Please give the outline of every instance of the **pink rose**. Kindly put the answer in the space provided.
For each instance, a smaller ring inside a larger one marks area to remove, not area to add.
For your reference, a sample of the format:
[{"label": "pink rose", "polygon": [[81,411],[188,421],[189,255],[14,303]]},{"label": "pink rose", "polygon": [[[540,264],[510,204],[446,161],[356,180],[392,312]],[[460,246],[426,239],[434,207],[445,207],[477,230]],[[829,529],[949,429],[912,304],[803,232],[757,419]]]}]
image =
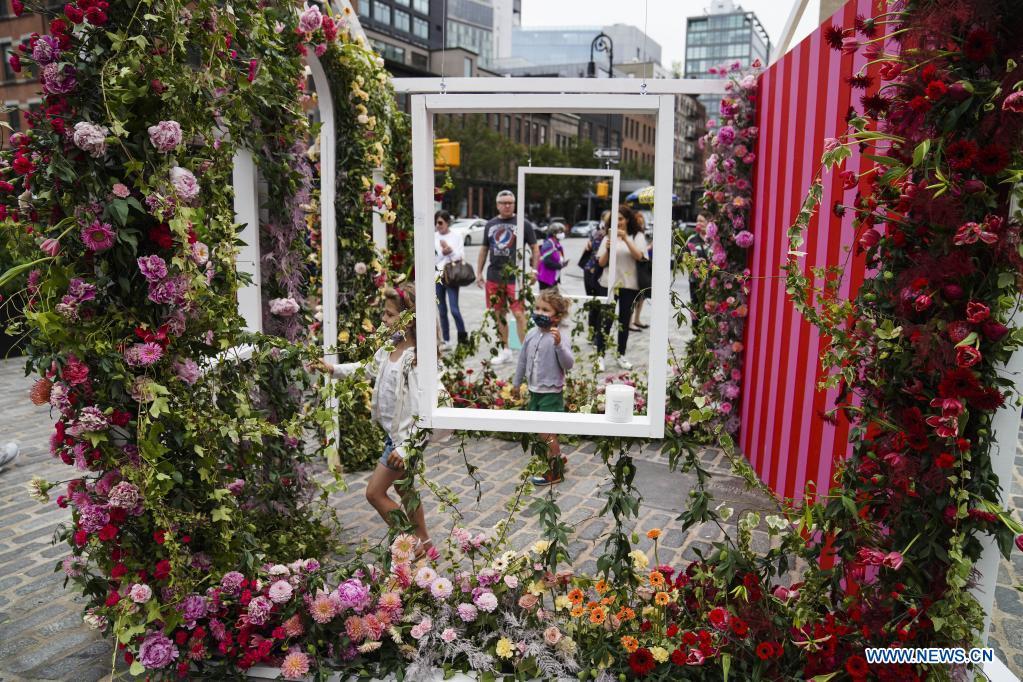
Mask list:
[{"label": "pink rose", "polygon": [[169,121],[161,121],[157,124],[148,128],[148,131],[151,143],[161,152],[167,153],[173,151],[182,142],[182,131],[179,123],[175,121],[171,120]]}]

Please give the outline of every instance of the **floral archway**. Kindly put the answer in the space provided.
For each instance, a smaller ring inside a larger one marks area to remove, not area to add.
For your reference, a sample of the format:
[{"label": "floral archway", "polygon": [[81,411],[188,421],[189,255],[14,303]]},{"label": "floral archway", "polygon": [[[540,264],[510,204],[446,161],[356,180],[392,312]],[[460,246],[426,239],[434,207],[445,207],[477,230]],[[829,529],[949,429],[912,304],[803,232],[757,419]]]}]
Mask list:
[{"label": "floral archway", "polygon": [[[1005,11],[1011,2],[916,1],[838,31],[836,48],[874,50],[894,83],[879,106],[850,119],[850,132],[827,153],[825,165],[841,164],[847,143],[882,150],[886,170],[860,204],[863,247],[880,272],[854,302],[838,301],[833,285],[819,293],[795,260],[785,274],[801,309],[834,338],[836,370],[863,399],[851,403],[862,439],[832,494],[796,509],[784,503],[765,521],[776,544],[764,554],[752,551],[749,537],[760,516],[741,514],[737,534],[686,567],[659,566],[631,548],[627,526],[637,509],[629,442],[609,437],[596,445],[616,484],[607,508],[616,521],[597,578],[558,572],[567,558],[566,531],[553,498],[538,503],[546,537],[533,547],[510,549],[460,530],[452,535],[452,554],[474,569],[440,576],[434,566],[412,567],[408,537],[398,531],[382,556],[353,565],[329,561],[341,538],[310,481],[310,469],[331,448],[373,450],[369,421],[343,435],[350,440],[306,449],[330,424],[329,395],[352,415],[363,414],[364,385],[320,391],[303,366],[320,348],[295,342],[318,334],[316,269],[302,264],[318,252],[316,152],[303,147],[318,131],[306,118],[305,52],[313,51],[331,87],[342,178],[336,197],[338,276],[351,286],[339,305],[338,353],[363,358],[376,327],[371,304],[384,269],[372,247],[370,213],[382,210],[391,232],[390,278],[409,268],[405,132],[378,59],[350,32],[346,16],[292,3],[166,3],[154,14],[130,2],[75,0],[17,54],[38,67],[46,102],[29,133],[12,136],[3,171],[4,244],[21,264],[2,277],[23,282],[31,366],[40,377],[31,397],[57,414],[50,451],[73,468],[70,481],[36,483],[38,494],[70,509],[64,572],[87,597],[86,621],[114,636],[133,672],[169,677],[188,674],[191,666],[223,677],[271,662],[290,680],[331,668],[378,675],[416,665],[412,677],[434,666],[516,676],[771,678],[790,676],[913,679],[925,671],[898,665],[867,666],[863,650],[896,640],[916,646],[972,646],[979,641],[983,615],[966,588],[984,534],[995,535],[1006,553],[1019,526],[999,503],[990,467],[990,414],[1004,397],[996,366],[1020,341],[1007,322],[1018,293],[1019,216],[1009,213],[1010,184],[1023,179],[1019,146],[980,145],[981,134],[1020,139],[1019,17]],[[263,242],[265,318],[283,338],[244,334],[237,299],[233,157],[249,149],[267,187]],[[702,472],[693,445],[710,437],[735,456],[727,413],[729,375],[706,363],[677,368],[670,394],[668,451],[674,465]],[[708,187],[720,232],[710,237],[711,263],[694,264],[709,282],[731,283],[737,294],[718,303],[702,348],[739,354],[733,314],[743,305],[743,213],[729,187]],[[732,135],[718,129],[709,140],[721,163],[748,137],[757,81],[739,73],[726,104]],[[701,484],[680,516],[681,527],[724,522]],[[956,283],[915,270],[963,252],[974,267],[955,271]],[[815,187],[791,236],[794,253],[814,207]],[[937,349],[925,367],[910,357],[923,338]],[[921,496],[909,471],[936,470]],[[897,55],[881,49],[898,35],[904,44]],[[229,351],[244,343],[254,350],[245,359]],[[386,181],[376,187],[371,172],[383,166]]]}]

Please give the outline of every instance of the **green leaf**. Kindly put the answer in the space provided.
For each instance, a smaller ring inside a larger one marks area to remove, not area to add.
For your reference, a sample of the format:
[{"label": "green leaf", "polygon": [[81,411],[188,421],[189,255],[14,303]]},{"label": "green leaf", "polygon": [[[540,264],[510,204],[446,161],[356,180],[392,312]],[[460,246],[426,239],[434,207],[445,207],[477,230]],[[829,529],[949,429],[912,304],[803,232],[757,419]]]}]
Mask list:
[{"label": "green leaf", "polygon": [[212,521],[216,522],[224,520],[230,520],[231,508],[226,506],[221,506],[213,510],[211,518],[212,518]]},{"label": "green leaf", "polygon": [[129,210],[127,203],[121,199],[116,199],[108,204],[108,212],[120,227],[124,227],[127,223],[127,221]]},{"label": "green leaf", "polygon": [[931,143],[931,139],[927,138],[916,147],[913,154],[913,166],[917,167],[921,165],[929,152]]},{"label": "green leaf", "polygon": [[140,676],[145,673],[145,666],[140,662],[136,660],[131,665],[129,669],[129,673],[133,676]]},{"label": "green leaf", "polygon": [[723,675],[722,682],[727,682],[729,675],[730,666],[731,662],[731,658],[730,654],[723,654],[721,658],[722,670]]}]

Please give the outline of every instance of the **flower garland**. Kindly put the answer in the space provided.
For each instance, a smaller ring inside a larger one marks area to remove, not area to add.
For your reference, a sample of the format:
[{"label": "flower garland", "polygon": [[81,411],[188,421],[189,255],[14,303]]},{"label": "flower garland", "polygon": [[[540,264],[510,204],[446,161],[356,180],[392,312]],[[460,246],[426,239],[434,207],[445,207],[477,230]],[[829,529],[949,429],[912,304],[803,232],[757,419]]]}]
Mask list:
[{"label": "flower garland", "polygon": [[709,153],[705,162],[703,205],[709,217],[706,227],[687,243],[676,242],[676,265],[693,271],[696,287],[690,292],[694,335],[688,346],[682,372],[692,376],[701,398],[710,403],[710,420],[683,419],[679,405],[668,414],[669,426],[679,432],[689,432],[698,422],[708,440],[719,425],[725,432],[733,435],[738,432],[744,334],[749,298],[749,255],[754,239],[749,224],[756,139],[758,135],[756,124],[757,79],[761,66],[758,59],[748,72],[742,73],[738,63],[711,71],[729,79],[725,89],[730,94],[721,100],[719,121],[709,121],[710,132],[699,142]]}]

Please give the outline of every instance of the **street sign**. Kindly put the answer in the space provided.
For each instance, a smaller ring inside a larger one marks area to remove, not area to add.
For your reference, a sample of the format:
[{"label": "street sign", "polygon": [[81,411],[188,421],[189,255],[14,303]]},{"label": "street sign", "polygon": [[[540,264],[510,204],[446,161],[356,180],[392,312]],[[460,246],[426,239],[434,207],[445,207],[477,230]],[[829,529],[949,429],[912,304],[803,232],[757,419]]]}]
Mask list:
[{"label": "street sign", "polygon": [[594,150],[594,158],[600,159],[616,161],[620,160],[621,152],[619,148],[598,148]]}]

